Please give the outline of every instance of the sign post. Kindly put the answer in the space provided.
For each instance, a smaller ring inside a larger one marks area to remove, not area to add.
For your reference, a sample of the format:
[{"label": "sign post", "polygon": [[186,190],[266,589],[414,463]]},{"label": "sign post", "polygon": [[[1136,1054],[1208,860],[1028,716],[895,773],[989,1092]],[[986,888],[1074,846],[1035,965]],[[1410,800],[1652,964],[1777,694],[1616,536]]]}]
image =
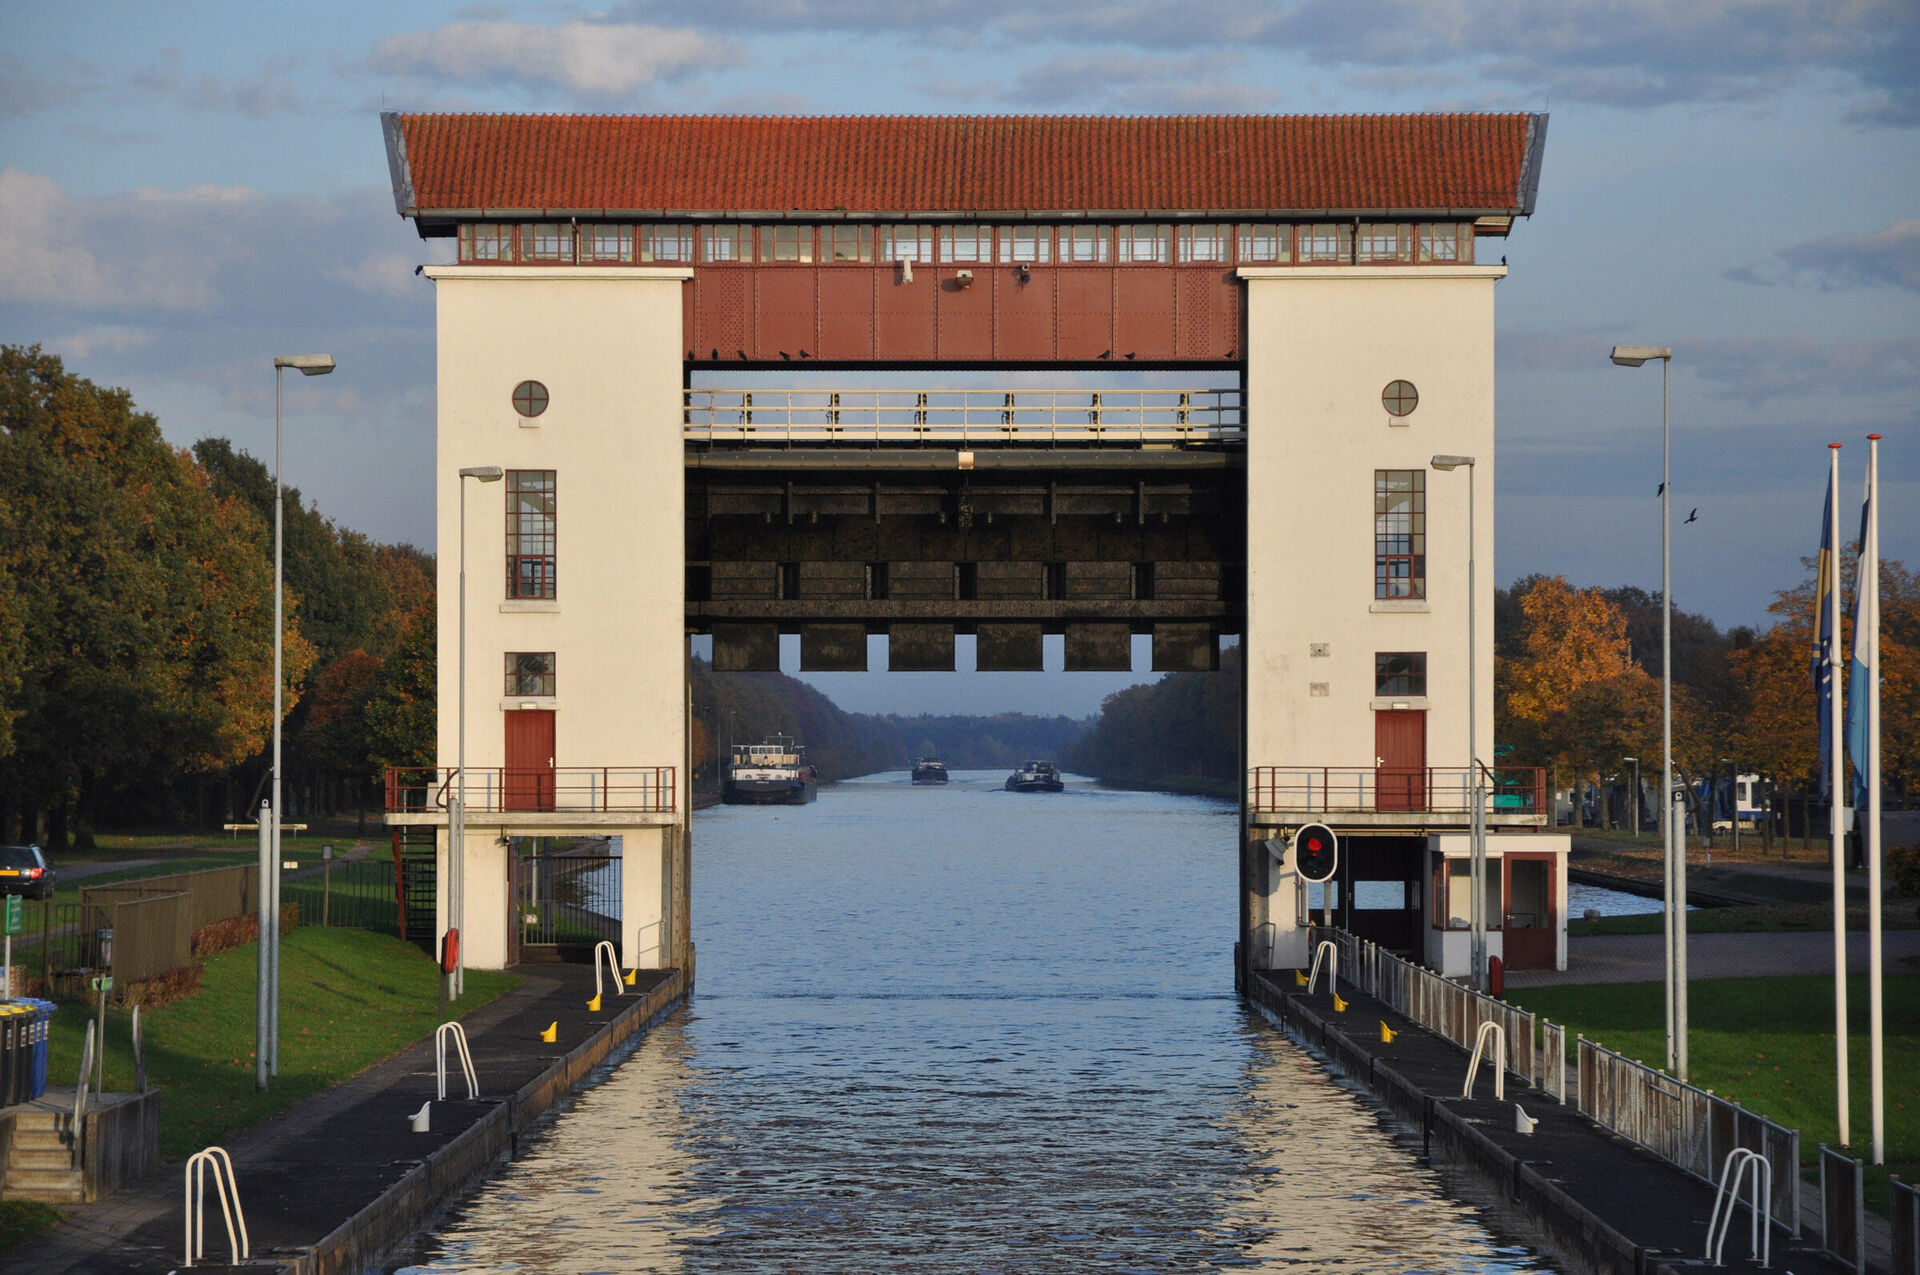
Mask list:
[{"label": "sign post", "polygon": [[14,999],[11,978],[11,950],[12,936],[23,929],[23,897],[16,895],[6,896],[4,912],[4,998],[8,1000]]}]

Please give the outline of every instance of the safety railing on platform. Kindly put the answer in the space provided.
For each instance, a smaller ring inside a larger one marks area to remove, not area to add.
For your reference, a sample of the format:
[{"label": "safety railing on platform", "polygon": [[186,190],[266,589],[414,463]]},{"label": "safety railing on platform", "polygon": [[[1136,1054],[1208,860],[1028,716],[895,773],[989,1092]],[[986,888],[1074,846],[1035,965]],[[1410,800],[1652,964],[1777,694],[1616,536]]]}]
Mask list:
[{"label": "safety railing on platform", "polygon": [[685,391],[685,440],[696,445],[813,445],[981,447],[1009,446],[1211,447],[1245,443],[1243,401],[1238,388],[1134,389],[1039,388],[1010,390],[926,389],[857,389],[827,390],[702,388]]},{"label": "safety railing on platform", "polygon": [[1889,1177],[1892,1275],[1920,1275],[1920,1187],[1904,1182],[1899,1177]]},{"label": "safety railing on platform", "polygon": [[1538,1060],[1538,1073],[1535,1079],[1535,1085],[1562,1104],[1566,1103],[1565,1060],[1565,1028],[1541,1018],[1539,1025],[1541,1032],[1541,1044]]},{"label": "safety railing on platform", "polygon": [[1864,1178],[1862,1161],[1823,1144],[1818,1147],[1822,1224],[1822,1250],[1852,1270],[1865,1272]]},{"label": "safety railing on platform", "polygon": [[[468,768],[466,798],[468,815],[522,812],[627,813],[673,813],[676,808],[676,772],[673,766],[604,767]],[[390,814],[445,812],[456,791],[458,768],[396,767],[386,770],[385,809]]]},{"label": "safety railing on platform", "polygon": [[1333,940],[1341,954],[1341,966],[1350,972],[1348,981],[1407,1017],[1471,1051],[1484,1022],[1499,1023],[1509,1044],[1508,1066],[1518,1075],[1531,1079],[1535,1073],[1535,1015],[1475,991],[1338,928],[1313,927],[1312,941]]},{"label": "safety railing on platform", "polygon": [[[1413,812],[1469,813],[1471,809],[1470,769],[1466,767],[1310,766],[1260,766],[1249,769],[1248,792],[1251,809],[1264,812],[1292,811],[1319,814]],[[1545,770],[1537,767],[1482,768],[1491,777],[1485,808],[1491,817],[1518,815],[1544,816],[1546,809]]]},{"label": "safety railing on platform", "polygon": [[1799,1134],[1728,1101],[1580,1037],[1578,1041],[1578,1110],[1592,1119],[1710,1184],[1729,1153],[1742,1147],[1756,1152],[1769,1164],[1772,1181],[1785,1187],[1770,1201],[1773,1220],[1796,1236],[1799,1232]]}]

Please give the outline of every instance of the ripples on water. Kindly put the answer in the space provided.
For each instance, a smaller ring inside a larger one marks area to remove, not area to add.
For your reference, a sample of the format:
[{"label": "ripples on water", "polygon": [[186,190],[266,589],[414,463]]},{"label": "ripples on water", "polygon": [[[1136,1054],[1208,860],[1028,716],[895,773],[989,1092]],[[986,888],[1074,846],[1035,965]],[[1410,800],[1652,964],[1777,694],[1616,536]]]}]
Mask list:
[{"label": "ripples on water", "polygon": [[1236,812],[1223,802],[1071,786],[1060,796],[1001,793],[999,774],[958,773],[949,786],[913,788],[904,773],[829,786],[810,808],[713,808],[694,821],[698,995],[547,1126],[545,1134],[421,1245],[407,1271],[1198,1271],[1260,1267],[1385,1271],[1543,1271],[1534,1255],[1496,1240],[1471,1207],[1449,1200],[1376,1114],[1283,1035],[1243,1008],[1231,991]]}]

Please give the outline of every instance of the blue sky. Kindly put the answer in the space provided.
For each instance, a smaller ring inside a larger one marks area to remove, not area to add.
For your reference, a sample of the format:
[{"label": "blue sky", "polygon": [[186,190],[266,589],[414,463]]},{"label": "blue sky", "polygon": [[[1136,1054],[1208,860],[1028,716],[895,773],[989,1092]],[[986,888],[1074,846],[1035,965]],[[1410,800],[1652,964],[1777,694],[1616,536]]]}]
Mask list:
[{"label": "blue sky", "polygon": [[[572,5],[29,4],[0,0],[0,343],[41,343],[93,380],[127,387],[177,443],[221,433],[257,456],[272,456],[272,355],[326,349],[341,360],[337,375],[289,386],[286,476],[336,519],[378,538],[432,542],[433,295],[412,267],[445,255],[393,214],[377,115],[380,110],[835,113],[1355,113],[1465,109],[1551,112],[1538,212],[1500,246],[1513,270],[1499,290],[1498,581],[1549,571],[1583,584],[1659,585],[1659,371],[1609,366],[1612,342],[1672,344],[1677,516],[1697,505],[1700,521],[1676,530],[1674,601],[1726,624],[1756,623],[1816,542],[1826,442],[1842,441],[1845,491],[1859,490],[1867,432],[1883,433],[1884,552],[1920,566],[1920,7],[1907,0],[1578,0],[1544,7],[1515,0],[1187,0],[1061,0],[1043,7],[996,0],[716,0]],[[849,707],[1087,711],[1126,677],[1007,678],[925,675],[823,681]]]}]

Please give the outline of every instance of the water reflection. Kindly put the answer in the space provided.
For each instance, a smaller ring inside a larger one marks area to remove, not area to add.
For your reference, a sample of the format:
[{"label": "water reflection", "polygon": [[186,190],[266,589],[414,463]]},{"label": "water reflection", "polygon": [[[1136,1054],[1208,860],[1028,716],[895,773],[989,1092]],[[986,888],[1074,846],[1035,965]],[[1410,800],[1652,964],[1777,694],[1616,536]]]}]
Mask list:
[{"label": "water reflection", "polygon": [[792,810],[717,808],[696,821],[696,910],[701,992],[553,1123],[550,1131],[422,1245],[409,1271],[1183,1271],[1294,1264],[1355,1269],[1538,1270],[1528,1255],[1502,1246],[1397,1145],[1371,1109],[1231,995],[1235,811],[1221,802],[1099,790],[1081,780],[1057,796],[1003,793],[1001,774],[958,773],[946,788],[912,788],[903,774],[825,788],[817,805]]}]

